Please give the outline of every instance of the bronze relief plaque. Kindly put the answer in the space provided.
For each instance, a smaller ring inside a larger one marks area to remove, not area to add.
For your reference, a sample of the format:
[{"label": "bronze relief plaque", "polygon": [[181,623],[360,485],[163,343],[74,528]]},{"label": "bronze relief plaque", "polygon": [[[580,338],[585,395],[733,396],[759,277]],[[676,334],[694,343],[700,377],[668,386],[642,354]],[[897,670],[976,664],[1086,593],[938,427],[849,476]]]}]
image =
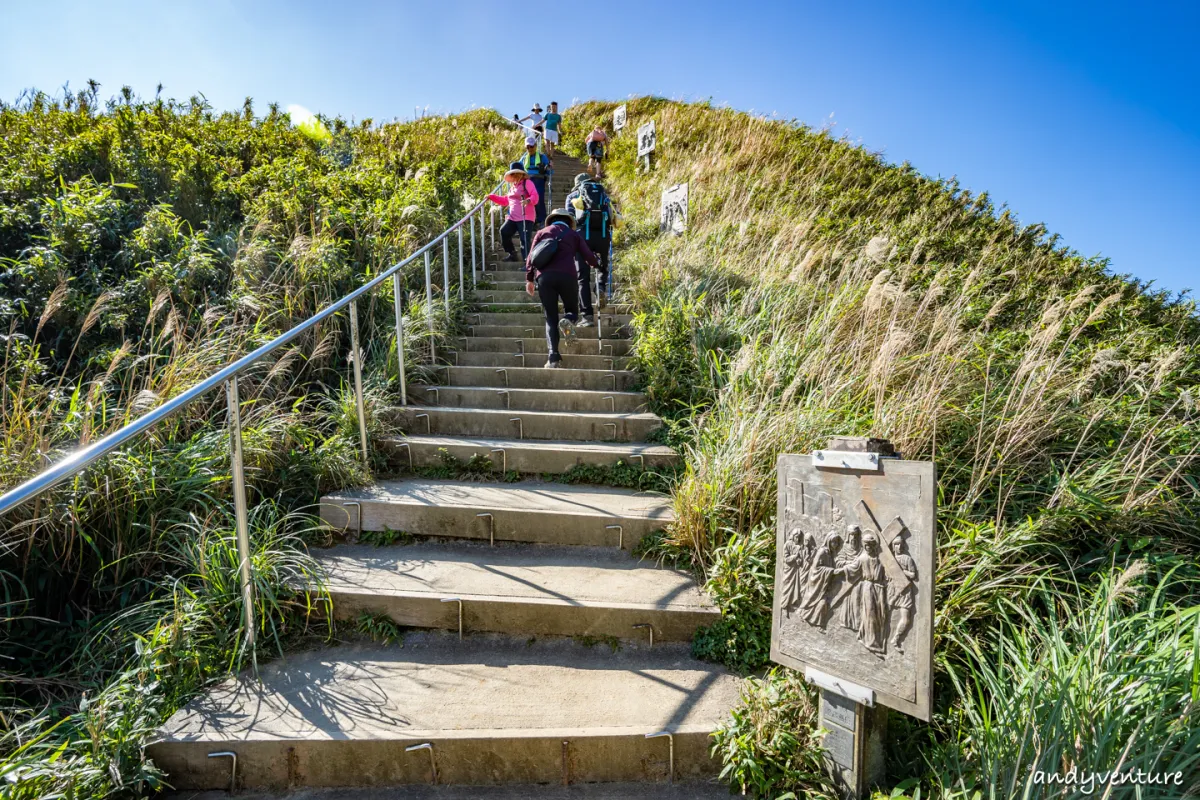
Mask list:
[{"label": "bronze relief plaque", "polygon": [[782,455],[778,461],[778,509],[775,595],[773,603],[771,656],[774,661],[800,670],[810,666],[874,691],[877,702],[928,721],[930,716],[936,497],[934,464],[879,457],[876,469],[847,469],[816,466],[812,455]]}]

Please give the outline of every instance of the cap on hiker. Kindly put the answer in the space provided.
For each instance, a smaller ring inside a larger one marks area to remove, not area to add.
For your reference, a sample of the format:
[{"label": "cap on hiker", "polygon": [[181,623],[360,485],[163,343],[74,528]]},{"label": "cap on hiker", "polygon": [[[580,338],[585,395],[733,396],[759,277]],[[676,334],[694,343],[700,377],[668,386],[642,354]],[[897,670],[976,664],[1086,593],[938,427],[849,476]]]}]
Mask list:
[{"label": "cap on hiker", "polygon": [[577,186],[582,184],[588,181],[592,177],[587,173],[580,173],[575,176],[574,182]]},{"label": "cap on hiker", "polygon": [[574,230],[575,224],[575,219],[573,214],[566,209],[555,209],[547,214],[546,219],[546,224],[549,225],[558,222],[562,222]]},{"label": "cap on hiker", "polygon": [[505,173],[505,177],[515,174],[527,175],[528,173],[520,161],[511,162],[509,170]]},{"label": "cap on hiker", "polygon": [[525,139],[525,147],[537,147],[537,138],[533,136],[530,136]]}]

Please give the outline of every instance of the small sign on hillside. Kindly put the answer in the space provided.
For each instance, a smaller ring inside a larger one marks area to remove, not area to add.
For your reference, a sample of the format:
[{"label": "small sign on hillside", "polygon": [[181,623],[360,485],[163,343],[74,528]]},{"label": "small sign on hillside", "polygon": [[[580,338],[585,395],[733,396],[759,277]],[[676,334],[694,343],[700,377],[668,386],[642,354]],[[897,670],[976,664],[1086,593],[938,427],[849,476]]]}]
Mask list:
[{"label": "small sign on hillside", "polygon": [[651,120],[638,128],[638,149],[637,153],[640,158],[654,152],[656,148],[656,132],[654,120]]},{"label": "small sign on hillside", "polygon": [[689,187],[687,183],[672,185],[663,191],[661,208],[660,231],[670,231],[676,235],[680,235],[687,230],[688,219]]},{"label": "small sign on hillside", "polygon": [[614,115],[614,131],[618,132],[626,126],[627,118],[627,110],[625,105],[622,105],[615,110]]}]

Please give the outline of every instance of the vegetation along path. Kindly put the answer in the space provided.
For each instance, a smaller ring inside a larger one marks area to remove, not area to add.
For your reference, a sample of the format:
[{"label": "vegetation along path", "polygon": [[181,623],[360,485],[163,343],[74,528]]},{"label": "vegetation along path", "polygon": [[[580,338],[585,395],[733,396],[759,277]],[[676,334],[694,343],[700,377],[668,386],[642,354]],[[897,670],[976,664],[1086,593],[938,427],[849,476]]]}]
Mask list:
[{"label": "vegetation along path", "polygon": [[[669,497],[630,489],[513,478],[591,468],[596,475],[619,465],[665,466],[678,460],[673,449],[647,441],[662,424],[646,407],[626,362],[631,343],[629,308],[612,305],[564,346],[563,368],[546,370],[541,307],[525,294],[523,265],[495,261],[475,294],[467,332],[435,383],[410,387],[413,403],[396,411],[403,434],[380,442],[419,471],[448,461],[492,464],[493,480],[411,478],[334,492],[321,499],[322,518],[353,541],[319,553],[336,616],[384,615],[395,624],[430,630],[389,645],[339,647],[292,654],[264,668],[260,682],[250,675],[221,685],[173,716],[151,754],[178,788],[228,787],[232,762],[209,754],[236,751],[239,786],[270,788],[431,783],[472,784],[699,780],[716,773],[708,739],[737,700],[741,681],[720,666],[691,659],[688,646],[697,628],[720,616],[689,574],[642,562],[629,551],[671,519]],[[556,174],[574,176],[584,165],[560,153]],[[562,204],[569,180],[559,177],[551,206]],[[380,549],[363,541],[396,543]]]}]

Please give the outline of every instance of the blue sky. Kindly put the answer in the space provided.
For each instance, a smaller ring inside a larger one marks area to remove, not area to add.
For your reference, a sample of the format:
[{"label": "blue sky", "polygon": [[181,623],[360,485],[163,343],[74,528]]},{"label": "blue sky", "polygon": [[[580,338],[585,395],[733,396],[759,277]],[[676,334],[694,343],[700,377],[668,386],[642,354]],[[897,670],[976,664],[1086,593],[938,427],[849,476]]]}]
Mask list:
[{"label": "blue sky", "polygon": [[359,119],[409,117],[418,106],[437,113],[480,105],[524,113],[532,103],[653,93],[675,98],[703,99],[820,125],[831,118],[836,130],[897,162],[908,161],[927,174],[958,177],[963,186],[1009,205],[1023,223],[1044,222],[1080,253],[1111,257],[1113,268],[1175,291],[1200,285],[1200,3],[1113,4],[1009,0],[994,3],[796,2],[577,2],[563,3],[461,2],[188,2],[0,0],[0,97],[10,101],[28,86],[56,93],[66,81],[76,88],[95,77],[107,97],[126,83],[145,96],[163,82],[165,94],[183,99],[199,91],[217,108],[238,108],[248,94],[261,110],[271,101]]}]

